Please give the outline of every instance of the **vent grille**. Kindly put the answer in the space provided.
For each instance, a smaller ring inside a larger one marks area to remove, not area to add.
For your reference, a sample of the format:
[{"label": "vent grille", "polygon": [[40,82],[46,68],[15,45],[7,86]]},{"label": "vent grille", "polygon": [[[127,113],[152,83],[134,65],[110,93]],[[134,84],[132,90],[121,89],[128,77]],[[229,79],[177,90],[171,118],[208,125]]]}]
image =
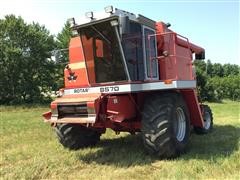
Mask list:
[{"label": "vent grille", "polygon": [[81,104],[77,105],[58,105],[58,114],[60,118],[67,117],[74,117],[87,116],[88,114],[87,105],[85,104]]}]

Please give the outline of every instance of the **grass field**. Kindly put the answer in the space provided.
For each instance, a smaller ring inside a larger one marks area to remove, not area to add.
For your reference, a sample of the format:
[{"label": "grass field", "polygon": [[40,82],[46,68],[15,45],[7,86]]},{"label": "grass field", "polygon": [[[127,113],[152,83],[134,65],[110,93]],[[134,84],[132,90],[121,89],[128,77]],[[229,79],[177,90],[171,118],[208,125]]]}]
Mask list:
[{"label": "grass field", "polygon": [[0,164],[0,179],[105,179],[184,179],[204,179],[208,178],[215,179],[240,179],[240,119],[239,115],[240,111],[240,104],[235,102],[225,101],[221,104],[209,103],[213,111],[215,124],[214,130],[211,134],[201,136],[192,134],[187,154],[173,160],[160,160],[146,154],[141,143],[141,139],[139,135],[133,136],[123,133],[117,136],[110,130],[101,137],[101,141],[96,147],[75,151],[69,151],[63,148],[58,142],[54,132],[48,124],[43,123],[40,115],[48,109],[44,107],[27,108],[29,107],[0,107],[0,151],[1,155]]}]

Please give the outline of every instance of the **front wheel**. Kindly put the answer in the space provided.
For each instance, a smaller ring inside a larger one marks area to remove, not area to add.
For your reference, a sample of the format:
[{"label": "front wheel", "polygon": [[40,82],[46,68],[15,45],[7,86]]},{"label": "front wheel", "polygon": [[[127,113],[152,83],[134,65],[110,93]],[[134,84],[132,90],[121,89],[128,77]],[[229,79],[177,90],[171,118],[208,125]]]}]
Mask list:
[{"label": "front wheel", "polygon": [[71,150],[75,150],[86,147],[92,146],[96,144],[100,139],[101,133],[98,132],[84,126],[82,126],[78,124],[57,124],[55,128],[56,133],[60,143],[65,147]]},{"label": "front wheel", "polygon": [[170,93],[163,95],[153,95],[146,99],[144,106],[143,112],[142,123],[142,134],[143,140],[145,147],[150,154],[157,155],[158,157],[169,158],[175,157],[179,155],[184,152],[189,141],[190,131],[190,121],[188,109],[183,99],[179,94]]}]

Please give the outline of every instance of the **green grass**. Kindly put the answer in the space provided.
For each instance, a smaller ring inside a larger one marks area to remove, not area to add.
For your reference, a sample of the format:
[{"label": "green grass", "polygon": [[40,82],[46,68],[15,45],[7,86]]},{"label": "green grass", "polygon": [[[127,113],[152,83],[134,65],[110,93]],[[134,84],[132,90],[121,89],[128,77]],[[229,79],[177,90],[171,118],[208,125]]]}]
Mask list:
[{"label": "green grass", "polygon": [[96,147],[75,151],[69,151],[63,148],[58,142],[54,132],[50,126],[42,122],[41,114],[49,109],[42,107],[27,108],[21,107],[0,107],[0,150],[1,154],[0,165],[0,179],[62,179],[152,179],[204,179],[208,178],[219,179],[240,179],[239,169],[240,171],[240,120],[239,113],[240,104],[236,102],[225,101],[222,103],[209,103],[214,113],[214,130],[211,134],[201,136],[192,134],[189,146],[189,151],[185,154],[178,158],[173,160],[160,160],[146,154],[141,143],[140,135],[132,136],[122,132],[118,137],[110,129],[101,137],[101,141]]}]

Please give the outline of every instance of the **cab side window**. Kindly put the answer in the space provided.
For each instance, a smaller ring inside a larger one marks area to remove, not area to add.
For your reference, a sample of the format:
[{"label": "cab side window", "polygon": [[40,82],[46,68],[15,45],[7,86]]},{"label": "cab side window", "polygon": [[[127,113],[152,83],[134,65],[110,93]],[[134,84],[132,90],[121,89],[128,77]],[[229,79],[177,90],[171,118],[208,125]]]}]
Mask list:
[{"label": "cab side window", "polygon": [[155,32],[153,30],[146,28],[144,28],[144,33],[145,45],[145,49],[146,65],[147,77],[150,78],[157,78],[158,74],[157,72],[158,70],[158,65],[156,57],[157,57],[156,50],[156,43]]}]

